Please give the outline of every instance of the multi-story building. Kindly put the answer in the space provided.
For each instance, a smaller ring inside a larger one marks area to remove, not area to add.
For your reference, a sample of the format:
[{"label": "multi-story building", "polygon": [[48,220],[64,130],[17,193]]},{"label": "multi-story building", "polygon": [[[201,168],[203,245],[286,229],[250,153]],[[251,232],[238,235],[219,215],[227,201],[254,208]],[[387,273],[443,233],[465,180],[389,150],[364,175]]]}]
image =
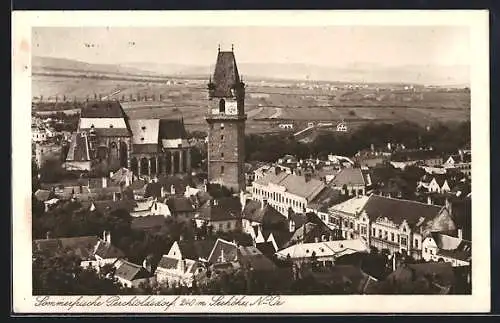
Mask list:
[{"label": "multi-story building", "polygon": [[422,241],[432,232],[438,232],[455,230],[456,226],[452,218],[450,205],[438,206],[413,201],[389,198],[375,195],[359,196],[329,208],[329,216],[325,223],[335,229],[340,229],[344,238],[349,239],[356,239],[360,238],[368,242],[370,246],[379,250],[386,249],[391,253],[399,252],[410,255],[418,259],[422,257]]},{"label": "multi-story building", "polygon": [[307,209],[308,205],[327,185],[322,181],[312,178],[310,174],[305,174],[304,176],[300,176],[293,174],[289,174],[280,170],[279,168],[275,168],[275,172],[268,173],[263,177],[255,180],[251,190],[253,200],[261,201],[265,200],[283,215],[288,216],[289,210],[290,209],[298,213],[303,213]]}]

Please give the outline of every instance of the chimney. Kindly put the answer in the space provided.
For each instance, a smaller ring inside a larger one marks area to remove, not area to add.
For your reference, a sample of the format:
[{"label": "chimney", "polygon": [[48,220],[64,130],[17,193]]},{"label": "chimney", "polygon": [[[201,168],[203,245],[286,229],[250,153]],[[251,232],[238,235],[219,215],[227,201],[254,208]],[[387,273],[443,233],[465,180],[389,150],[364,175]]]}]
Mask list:
[{"label": "chimney", "polygon": [[112,178],[114,174],[112,171],[111,172],[110,170],[109,177]]},{"label": "chimney", "polygon": [[107,186],[107,179],[106,177],[102,177],[102,188],[106,188]]},{"label": "chimney", "polygon": [[458,237],[458,238],[462,240],[463,238],[463,231],[462,229],[458,229],[457,233]]},{"label": "chimney", "polygon": [[46,233],[46,238],[47,240],[51,239],[51,233],[52,232],[48,231]]},{"label": "chimney", "polygon": [[163,186],[161,186],[160,195],[162,198],[165,197],[165,191]]},{"label": "chimney", "polygon": [[144,268],[149,272],[151,273],[152,269],[151,270],[151,265],[148,259],[146,258],[148,257],[146,257],[143,262],[143,268]]},{"label": "chimney", "polygon": [[289,231],[290,233],[294,233],[295,231],[295,224],[294,220],[290,219],[289,220]]},{"label": "chimney", "polygon": [[179,263],[180,267],[180,271],[183,272],[185,271],[186,267],[186,263],[185,259],[182,259]]},{"label": "chimney", "polygon": [[176,187],[172,184],[170,188],[170,192],[173,196],[174,195],[176,194],[175,188]]},{"label": "chimney", "polygon": [[212,200],[213,206],[217,206],[218,204],[218,200],[216,199],[214,199]]},{"label": "chimney", "polygon": [[319,238],[317,237],[314,238],[316,244],[317,243],[319,242]]},{"label": "chimney", "polygon": [[433,203],[432,204],[432,199],[430,195],[428,195],[427,198],[427,203],[428,205],[432,205]]},{"label": "chimney", "polygon": [[309,182],[311,179],[311,174],[309,173],[305,173],[304,176],[305,178],[305,182]]},{"label": "chimney", "polygon": [[118,201],[118,196],[117,192],[113,192],[113,201],[116,201],[114,202]]},{"label": "chimney", "polygon": [[267,199],[263,198],[261,202],[261,209],[264,209],[268,202],[267,203]]},{"label": "chimney", "polygon": [[246,196],[243,190],[241,190],[240,193],[240,198],[241,210],[243,211],[246,205]]},{"label": "chimney", "polygon": [[445,207],[448,211],[450,215],[452,212],[452,207],[451,203],[447,197],[445,200]]},{"label": "chimney", "polygon": [[130,179],[128,175],[129,174],[126,174],[125,179],[125,185],[126,187],[130,186]]},{"label": "chimney", "polygon": [[102,240],[105,241],[106,241],[107,237],[107,232],[105,229],[103,232]]},{"label": "chimney", "polygon": [[179,241],[183,241],[184,239],[183,235],[181,234],[179,237]]}]

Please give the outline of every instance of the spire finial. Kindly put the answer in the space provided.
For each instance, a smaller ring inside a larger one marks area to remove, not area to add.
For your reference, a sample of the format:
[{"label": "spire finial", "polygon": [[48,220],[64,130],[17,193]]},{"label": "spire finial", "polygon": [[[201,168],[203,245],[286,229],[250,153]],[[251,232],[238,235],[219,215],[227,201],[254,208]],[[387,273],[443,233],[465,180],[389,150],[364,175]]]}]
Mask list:
[{"label": "spire finial", "polygon": [[220,44],[218,44],[218,52],[220,52]]},{"label": "spire finial", "polygon": [[231,49],[233,53],[234,51],[234,44],[231,44]]}]

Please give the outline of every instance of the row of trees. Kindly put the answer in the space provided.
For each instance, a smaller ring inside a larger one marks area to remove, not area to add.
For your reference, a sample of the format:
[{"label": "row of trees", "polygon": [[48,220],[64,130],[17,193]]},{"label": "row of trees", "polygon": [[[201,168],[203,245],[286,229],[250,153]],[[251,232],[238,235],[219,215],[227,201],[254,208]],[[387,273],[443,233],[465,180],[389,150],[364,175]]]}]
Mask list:
[{"label": "row of trees", "polygon": [[263,135],[252,134],[247,136],[245,141],[246,157],[247,161],[274,161],[286,154],[296,155],[300,158],[306,158],[312,156],[324,157],[333,152],[340,155],[353,156],[360,150],[369,149],[372,145],[377,148],[386,147],[387,143],[401,143],[410,149],[417,149],[423,147],[432,147],[438,153],[452,153],[470,144],[471,134],[470,121],[457,123],[437,123],[427,127],[423,127],[408,121],[404,121],[396,124],[385,124],[369,123],[349,134],[327,133],[321,133],[309,144],[298,142],[291,136],[283,134]]}]

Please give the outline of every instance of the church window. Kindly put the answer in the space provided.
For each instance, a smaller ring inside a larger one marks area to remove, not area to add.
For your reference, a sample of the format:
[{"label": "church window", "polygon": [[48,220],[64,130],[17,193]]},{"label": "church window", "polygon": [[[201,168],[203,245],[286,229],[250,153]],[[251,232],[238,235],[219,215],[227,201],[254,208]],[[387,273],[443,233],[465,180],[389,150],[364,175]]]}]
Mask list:
[{"label": "church window", "polygon": [[95,127],[93,123],[91,126],[92,129]]},{"label": "church window", "polygon": [[219,102],[219,113],[225,113],[225,100],[223,99],[222,98]]},{"label": "church window", "polygon": [[224,156],[224,153],[222,151],[221,153],[221,158],[225,157]]},{"label": "church window", "polygon": [[221,135],[220,137],[221,141],[224,140],[224,135]]},{"label": "church window", "polygon": [[140,140],[143,141],[145,140],[143,136]]},{"label": "church window", "polygon": [[394,243],[395,237],[394,233],[391,233],[391,241],[393,241]]},{"label": "church window", "polygon": [[142,130],[146,130],[146,126],[142,126],[141,128]]},{"label": "church window", "polygon": [[224,166],[221,166],[221,174],[224,174]]}]

